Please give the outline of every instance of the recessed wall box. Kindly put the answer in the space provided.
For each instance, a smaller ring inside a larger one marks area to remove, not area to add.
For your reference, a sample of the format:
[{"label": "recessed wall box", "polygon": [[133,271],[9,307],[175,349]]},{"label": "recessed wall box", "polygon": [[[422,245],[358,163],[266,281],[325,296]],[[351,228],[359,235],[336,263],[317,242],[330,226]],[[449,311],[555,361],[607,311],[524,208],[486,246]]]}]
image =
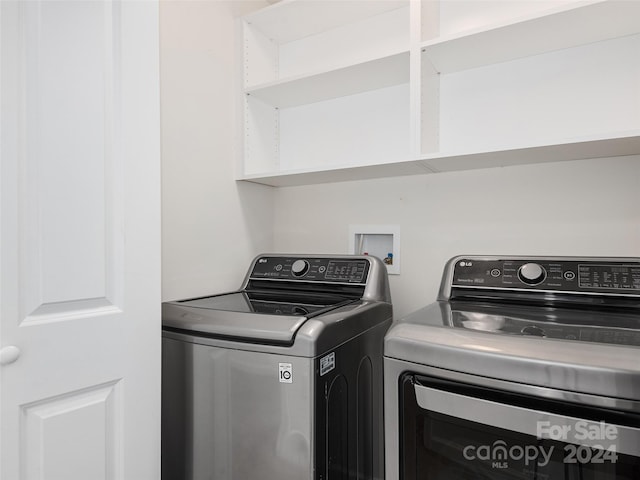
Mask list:
[{"label": "recessed wall box", "polygon": [[375,256],[383,260],[386,265],[389,274],[400,274],[400,227],[397,225],[349,225],[349,252],[358,255],[366,254]]}]

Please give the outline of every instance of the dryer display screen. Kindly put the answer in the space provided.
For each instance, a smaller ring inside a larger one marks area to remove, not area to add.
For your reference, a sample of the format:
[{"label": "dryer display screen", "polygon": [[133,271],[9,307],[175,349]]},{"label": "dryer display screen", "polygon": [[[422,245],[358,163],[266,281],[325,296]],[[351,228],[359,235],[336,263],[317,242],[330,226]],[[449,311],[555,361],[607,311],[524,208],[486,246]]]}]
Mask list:
[{"label": "dryer display screen", "polygon": [[580,288],[587,288],[635,290],[640,290],[640,266],[632,265],[615,265],[593,264],[581,264],[579,267],[579,284]]}]

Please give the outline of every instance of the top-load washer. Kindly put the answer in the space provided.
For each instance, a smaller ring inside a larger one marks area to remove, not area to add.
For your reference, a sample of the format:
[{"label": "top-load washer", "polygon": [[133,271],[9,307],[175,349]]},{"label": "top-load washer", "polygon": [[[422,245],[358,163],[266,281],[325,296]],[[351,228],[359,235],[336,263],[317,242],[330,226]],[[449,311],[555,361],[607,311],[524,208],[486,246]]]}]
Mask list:
[{"label": "top-load washer", "polygon": [[384,335],[391,322],[392,309],[385,265],[378,258],[366,256],[297,256],[264,254],[254,259],[240,289],[233,293],[163,303],[162,480],[281,480],[382,479],[383,475],[382,343]]},{"label": "top-load washer", "polygon": [[640,258],[618,258],[463,256],[452,259],[446,264],[438,300],[393,324],[385,339],[386,480],[636,480],[640,478]]}]

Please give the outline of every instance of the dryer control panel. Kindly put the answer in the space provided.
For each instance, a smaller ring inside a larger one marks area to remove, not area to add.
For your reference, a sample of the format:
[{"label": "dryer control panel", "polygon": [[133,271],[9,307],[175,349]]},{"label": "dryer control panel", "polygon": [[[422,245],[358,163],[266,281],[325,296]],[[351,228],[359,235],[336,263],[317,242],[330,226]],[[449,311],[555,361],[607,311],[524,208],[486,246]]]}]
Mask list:
[{"label": "dryer control panel", "polygon": [[609,258],[595,259],[591,258],[541,257],[479,257],[472,256],[455,258],[449,264],[451,284],[452,288],[480,288],[518,290],[532,290],[627,295],[640,295],[640,259],[617,259]]},{"label": "dryer control panel", "polygon": [[370,264],[366,258],[343,258],[337,257],[333,258],[317,257],[292,257],[264,256],[257,259],[250,274],[250,279],[285,280],[301,280],[307,282],[321,282],[359,284],[366,284]]}]

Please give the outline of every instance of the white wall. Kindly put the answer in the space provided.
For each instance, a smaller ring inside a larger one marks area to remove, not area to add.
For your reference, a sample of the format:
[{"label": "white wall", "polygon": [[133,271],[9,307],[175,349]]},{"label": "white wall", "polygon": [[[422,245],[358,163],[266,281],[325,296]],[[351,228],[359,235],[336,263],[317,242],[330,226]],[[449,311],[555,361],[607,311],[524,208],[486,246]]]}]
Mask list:
[{"label": "white wall", "polygon": [[277,251],[320,253],[348,253],[348,224],[398,224],[401,228],[401,275],[390,277],[396,315],[402,316],[435,300],[445,260],[458,254],[588,255],[640,256],[640,157],[629,157],[513,167],[298,187],[281,188],[275,192],[274,215],[274,246]]},{"label": "white wall", "polygon": [[464,253],[588,255],[617,255],[640,256],[640,157],[633,157],[572,162],[277,189],[233,181],[240,130],[236,116],[240,109],[240,52],[233,48],[234,18],[265,3],[242,1],[162,1],[161,5],[161,86],[163,154],[163,300],[169,300],[235,289],[240,283],[251,258],[262,251],[313,253],[348,253],[348,224],[400,224],[402,245],[401,275],[390,277],[397,315],[403,315],[435,299],[444,262],[453,255]]},{"label": "white wall", "polygon": [[237,71],[241,56],[234,48],[235,18],[266,4],[262,2],[236,1],[161,1],[160,8],[161,51],[161,83],[163,206],[163,301],[237,289],[253,256],[272,249],[273,189],[243,182],[239,184],[234,181],[237,127],[236,104],[241,83]]}]

